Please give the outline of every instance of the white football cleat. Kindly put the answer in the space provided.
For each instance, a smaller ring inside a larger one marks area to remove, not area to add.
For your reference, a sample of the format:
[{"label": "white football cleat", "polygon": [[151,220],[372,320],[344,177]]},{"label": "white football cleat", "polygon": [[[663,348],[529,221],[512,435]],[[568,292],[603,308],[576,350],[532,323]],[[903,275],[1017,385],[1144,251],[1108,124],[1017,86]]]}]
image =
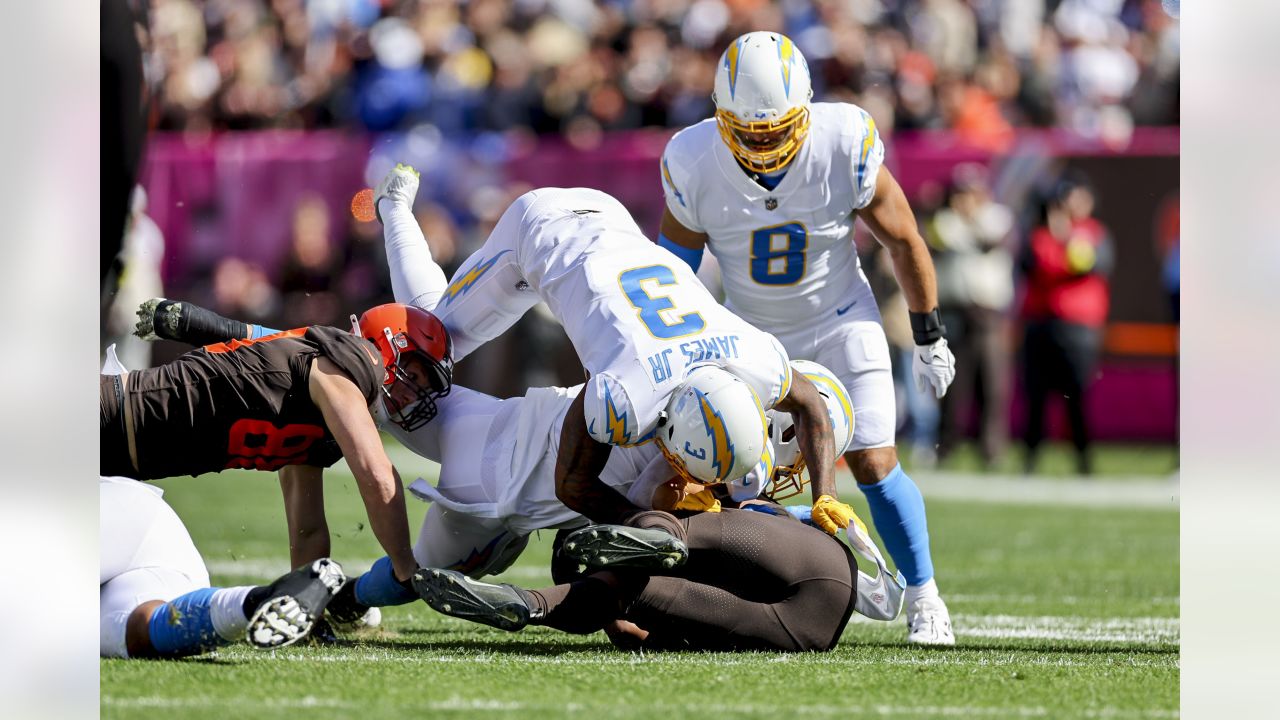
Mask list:
[{"label": "white football cleat", "polygon": [[381,199],[386,198],[401,204],[408,209],[412,209],[419,185],[420,174],[417,170],[407,164],[399,163],[380,181],[374,192],[374,198],[375,212],[380,222],[382,221],[378,206]]},{"label": "white football cleat", "polygon": [[944,601],[939,597],[921,598],[907,606],[908,642],[913,644],[943,646],[955,646],[955,638],[952,628],[948,609]]}]

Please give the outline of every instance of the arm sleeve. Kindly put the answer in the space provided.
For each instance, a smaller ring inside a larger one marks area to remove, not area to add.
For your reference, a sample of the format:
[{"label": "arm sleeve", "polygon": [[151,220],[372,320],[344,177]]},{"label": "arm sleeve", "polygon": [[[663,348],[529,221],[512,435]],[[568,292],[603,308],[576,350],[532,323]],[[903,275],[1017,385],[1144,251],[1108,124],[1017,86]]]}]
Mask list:
[{"label": "arm sleeve", "polygon": [[407,207],[388,201],[387,205],[378,205],[383,220],[385,245],[395,301],[429,311],[433,310],[438,303],[447,285],[447,279],[443,270],[432,258],[429,246],[416,219]]},{"label": "arm sleeve", "polygon": [[867,206],[874,197],[878,172],[884,161],[885,148],[878,133],[874,119],[864,109],[854,107],[859,128],[854,135],[856,144],[852,149],[852,168],[854,195],[854,209],[861,209]]},{"label": "arm sleeve", "polygon": [[696,273],[700,266],[704,252],[703,249],[693,249],[682,246],[660,233],[657,244],[661,247],[669,251],[690,266],[692,270]]},{"label": "arm sleeve", "polygon": [[691,184],[689,174],[681,164],[679,155],[674,149],[676,138],[672,139],[662,157],[660,166],[663,188],[667,207],[679,223],[689,230],[701,233],[706,231],[697,220],[693,205],[693,199],[689,192]]}]

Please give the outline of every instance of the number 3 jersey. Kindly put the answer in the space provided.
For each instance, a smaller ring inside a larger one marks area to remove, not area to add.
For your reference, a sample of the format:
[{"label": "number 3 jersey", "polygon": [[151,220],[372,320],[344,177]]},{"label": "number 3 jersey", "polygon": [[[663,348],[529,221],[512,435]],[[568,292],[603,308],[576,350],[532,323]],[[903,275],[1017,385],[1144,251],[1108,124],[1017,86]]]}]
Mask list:
[{"label": "number 3 jersey", "polygon": [[808,138],[774,190],[764,188],[747,175],[719,136],[715,119],[707,119],[676,134],[667,145],[660,165],[667,208],[684,227],[709,236],[708,247],[719,262],[727,305],[745,319],[774,333],[812,322],[818,314],[851,301],[859,284],[865,284],[853,242],[854,213],[872,200],[885,151],[869,113],[853,105],[841,103],[815,103],[810,106],[811,122]]},{"label": "number 3 jersey", "polygon": [[483,246],[461,266],[433,310],[451,332],[457,359],[505,330],[541,299],[564,327],[590,377],[582,391],[588,432],[598,441],[626,446],[647,440],[671,394],[695,365],[708,362],[724,368],[749,384],[766,410],[788,393],[790,377],[787,355],[779,342],[728,311],[711,296],[685,263],[647,239],[623,206],[615,198],[596,190],[545,188],[521,195],[506,211]]},{"label": "number 3 jersey", "polygon": [[[128,373],[124,399],[133,420],[139,467],[137,473],[118,469],[113,473],[145,480],[218,471],[231,468],[274,470],[290,463],[326,467],[341,459],[341,451],[308,391],[313,359],[325,356],[354,381],[369,405],[379,398],[384,372],[376,346],[366,340],[333,327],[309,326],[256,339],[205,346],[164,365]],[[104,380],[104,409],[112,391]],[[124,433],[111,433],[110,442],[122,442]],[[108,432],[104,426],[103,443],[108,443]],[[103,457],[111,456],[104,447]]]}]

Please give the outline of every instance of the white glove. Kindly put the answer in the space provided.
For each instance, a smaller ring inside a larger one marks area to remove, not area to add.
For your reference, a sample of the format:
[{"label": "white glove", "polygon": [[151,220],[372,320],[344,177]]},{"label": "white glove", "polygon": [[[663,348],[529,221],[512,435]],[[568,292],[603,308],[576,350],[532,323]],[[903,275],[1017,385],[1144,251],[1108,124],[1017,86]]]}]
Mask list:
[{"label": "white glove", "polygon": [[412,209],[419,184],[419,171],[406,164],[397,164],[380,182],[374,192],[375,209],[380,223],[382,219],[379,204],[382,199],[386,198],[395,203],[402,203],[407,209]]},{"label": "white glove", "polygon": [[913,354],[913,375],[918,392],[924,393],[927,386],[932,386],[937,398],[943,398],[955,375],[955,361],[944,337],[929,345],[915,346]]}]

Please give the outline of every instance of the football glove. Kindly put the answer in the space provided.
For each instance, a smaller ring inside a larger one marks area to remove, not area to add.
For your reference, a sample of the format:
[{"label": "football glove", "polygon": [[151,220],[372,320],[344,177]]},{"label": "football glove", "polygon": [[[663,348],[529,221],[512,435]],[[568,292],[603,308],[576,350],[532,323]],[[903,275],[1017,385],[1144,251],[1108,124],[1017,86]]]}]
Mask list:
[{"label": "football glove", "polygon": [[382,222],[379,206],[381,199],[385,198],[401,203],[411,210],[418,190],[420,175],[417,170],[407,164],[399,163],[382,179],[375,190],[374,197],[375,212],[379,221]]},{"label": "football glove", "polygon": [[677,510],[708,512],[720,512],[722,508],[720,502],[714,495],[713,491],[709,487],[695,493],[687,495],[673,507]]},{"label": "football glove", "polygon": [[824,531],[833,536],[841,529],[847,528],[852,522],[865,529],[865,526],[850,506],[839,501],[829,495],[821,495],[813,504],[811,518],[814,524]]},{"label": "football glove", "polygon": [[955,376],[955,359],[943,337],[928,345],[916,345],[913,354],[913,374],[917,390],[923,394],[930,385],[938,399],[943,397]]}]

